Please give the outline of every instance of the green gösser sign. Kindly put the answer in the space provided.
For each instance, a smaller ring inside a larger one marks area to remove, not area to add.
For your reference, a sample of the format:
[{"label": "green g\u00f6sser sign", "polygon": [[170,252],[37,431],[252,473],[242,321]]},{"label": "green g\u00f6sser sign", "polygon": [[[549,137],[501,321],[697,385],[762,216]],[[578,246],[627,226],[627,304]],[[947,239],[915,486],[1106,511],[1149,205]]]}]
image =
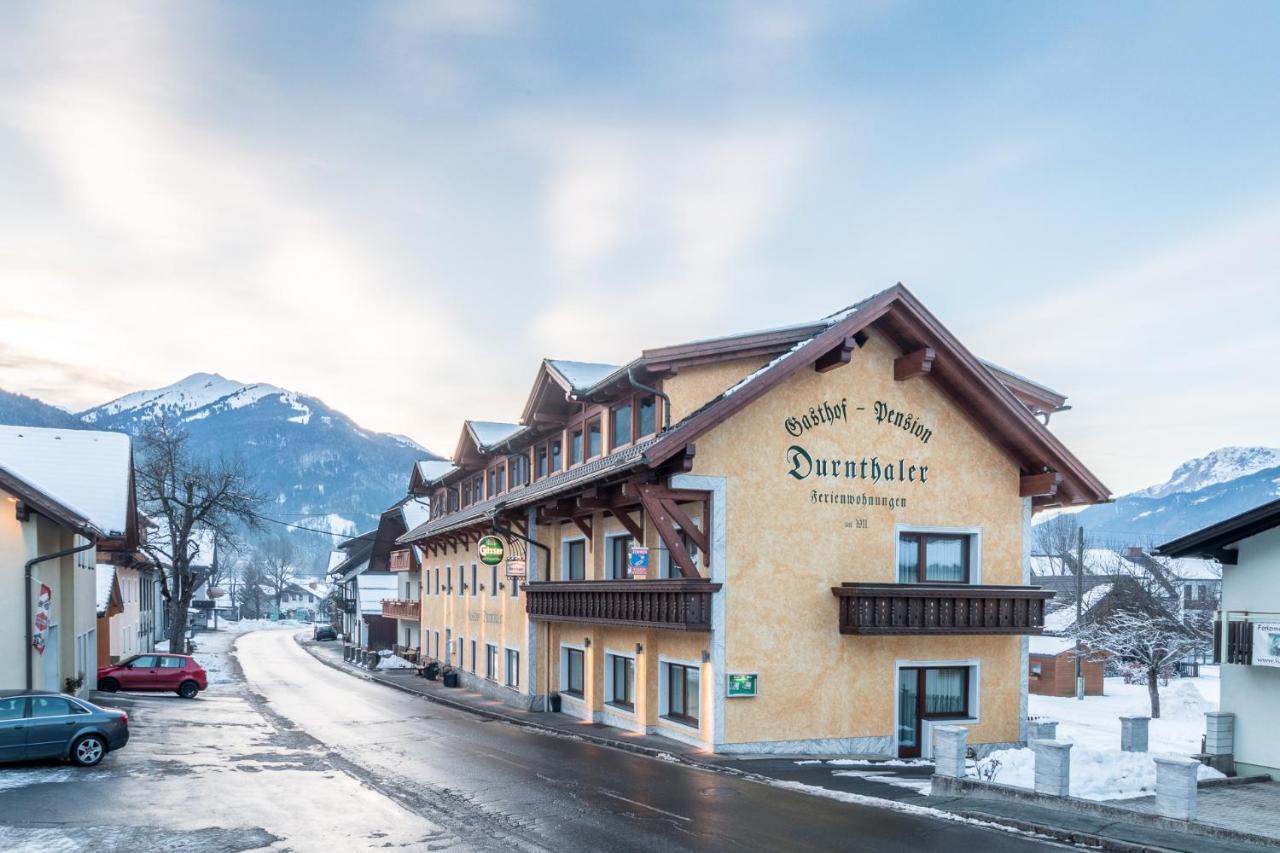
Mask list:
[{"label": "green g\u00f6sser sign", "polygon": [[758,673],[728,673],[727,678],[727,697],[753,697],[758,695]]},{"label": "green g\u00f6sser sign", "polygon": [[499,537],[490,535],[481,538],[477,544],[477,553],[481,562],[488,566],[495,566],[502,562],[504,555],[504,544]]}]

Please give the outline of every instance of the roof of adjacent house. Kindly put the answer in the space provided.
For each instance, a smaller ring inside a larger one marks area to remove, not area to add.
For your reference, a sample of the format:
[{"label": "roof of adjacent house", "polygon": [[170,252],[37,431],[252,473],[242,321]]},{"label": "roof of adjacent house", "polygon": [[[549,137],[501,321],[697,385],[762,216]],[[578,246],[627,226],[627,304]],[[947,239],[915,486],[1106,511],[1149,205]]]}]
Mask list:
[{"label": "roof of adjacent house", "polygon": [[365,574],[360,576],[357,587],[360,610],[362,614],[380,614],[382,609],[381,603],[384,598],[394,598],[398,587],[398,581],[395,575],[379,574]]},{"label": "roof of adjacent house", "polygon": [[1075,640],[1068,637],[1045,635],[1031,635],[1029,639],[1029,654],[1054,655],[1054,656],[1073,649],[1075,645]]},{"label": "roof of adjacent house", "polygon": [[[217,541],[215,532],[207,528],[193,528],[187,540],[192,549],[191,567],[196,568],[211,567],[216,556]],[[167,533],[161,529],[148,536],[146,544],[157,552],[158,562],[166,567],[171,565],[172,547]]]},{"label": "roof of adjacent house", "polygon": [[1280,526],[1280,500],[1275,500],[1160,545],[1156,550],[1157,554],[1172,557],[1194,556],[1224,558],[1224,552],[1240,541]]},{"label": "roof of adjacent house", "polygon": [[554,359],[548,359],[544,363],[565,382],[571,392],[586,392],[621,369],[620,365]]},{"label": "roof of adjacent house", "polygon": [[106,615],[114,597],[119,605],[120,596],[115,565],[99,563],[95,567],[96,597],[96,611],[98,616]]},{"label": "roof of adjacent house", "polygon": [[129,530],[132,507],[132,449],[130,437],[122,433],[87,430],[61,429],[0,425],[0,464],[20,478],[88,520],[108,538],[123,538]]}]

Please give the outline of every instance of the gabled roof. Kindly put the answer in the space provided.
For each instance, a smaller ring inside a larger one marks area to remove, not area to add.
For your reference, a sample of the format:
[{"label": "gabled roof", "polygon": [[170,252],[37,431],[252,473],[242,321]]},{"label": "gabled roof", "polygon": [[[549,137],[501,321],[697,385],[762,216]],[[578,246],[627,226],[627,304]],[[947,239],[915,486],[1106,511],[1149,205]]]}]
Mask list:
[{"label": "gabled roof", "polygon": [[644,455],[649,466],[655,467],[672,458],[700,436],[789,377],[836,349],[852,346],[858,335],[872,327],[906,354],[926,348],[935,350],[929,377],[999,446],[1017,462],[1025,475],[1053,471],[1063,478],[1055,496],[1036,500],[1039,506],[1097,503],[1110,500],[1110,492],[1028,409],[983,363],[970,353],[905,287],[899,284],[825,318],[825,329],[798,342],[768,364],[712,400],[665,433]]},{"label": "gabled roof", "polygon": [[1198,556],[1215,558],[1226,564],[1235,564],[1236,558],[1234,547],[1238,542],[1280,526],[1280,500],[1275,500],[1160,545],[1154,553],[1170,557]]},{"label": "gabled roof", "polygon": [[123,611],[123,601],[115,565],[99,563],[95,568],[96,596],[96,612],[99,617],[110,616]]},{"label": "gabled roof", "polygon": [[571,393],[585,393],[620,370],[622,366],[610,364],[557,360],[544,360],[552,375],[562,382],[564,389]]},{"label": "gabled roof", "polygon": [[0,425],[0,465],[92,523],[108,539],[136,536],[137,523],[133,489],[132,442],[127,434],[101,431]]},{"label": "gabled roof", "polygon": [[414,494],[421,494],[437,482],[444,479],[459,469],[449,460],[431,460],[420,460],[414,464],[409,485],[409,493]]}]

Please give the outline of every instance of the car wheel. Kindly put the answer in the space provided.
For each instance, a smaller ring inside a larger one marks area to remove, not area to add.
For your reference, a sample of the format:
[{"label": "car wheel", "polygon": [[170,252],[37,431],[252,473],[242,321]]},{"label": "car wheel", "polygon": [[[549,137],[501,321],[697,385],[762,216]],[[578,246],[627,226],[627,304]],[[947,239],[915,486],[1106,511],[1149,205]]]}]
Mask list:
[{"label": "car wheel", "polygon": [[98,686],[99,691],[114,693],[119,690],[119,683],[115,678],[107,677],[99,681]]},{"label": "car wheel", "polygon": [[71,750],[70,757],[75,764],[82,767],[91,767],[97,765],[107,753],[106,742],[99,735],[86,735],[76,741]]},{"label": "car wheel", "polygon": [[198,685],[193,681],[184,681],[179,687],[177,692],[180,697],[187,699],[192,699],[196,697],[199,691]]}]

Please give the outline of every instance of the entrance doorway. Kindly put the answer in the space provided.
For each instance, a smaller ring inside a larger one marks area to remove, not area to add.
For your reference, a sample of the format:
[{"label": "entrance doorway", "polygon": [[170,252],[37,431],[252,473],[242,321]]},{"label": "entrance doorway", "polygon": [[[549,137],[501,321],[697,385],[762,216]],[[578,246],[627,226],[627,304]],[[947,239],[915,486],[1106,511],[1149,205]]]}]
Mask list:
[{"label": "entrance doorway", "polygon": [[901,668],[898,673],[898,689],[897,752],[899,757],[918,757],[922,754],[924,721],[962,720],[970,718],[969,696],[970,688],[970,668],[961,666]]}]

